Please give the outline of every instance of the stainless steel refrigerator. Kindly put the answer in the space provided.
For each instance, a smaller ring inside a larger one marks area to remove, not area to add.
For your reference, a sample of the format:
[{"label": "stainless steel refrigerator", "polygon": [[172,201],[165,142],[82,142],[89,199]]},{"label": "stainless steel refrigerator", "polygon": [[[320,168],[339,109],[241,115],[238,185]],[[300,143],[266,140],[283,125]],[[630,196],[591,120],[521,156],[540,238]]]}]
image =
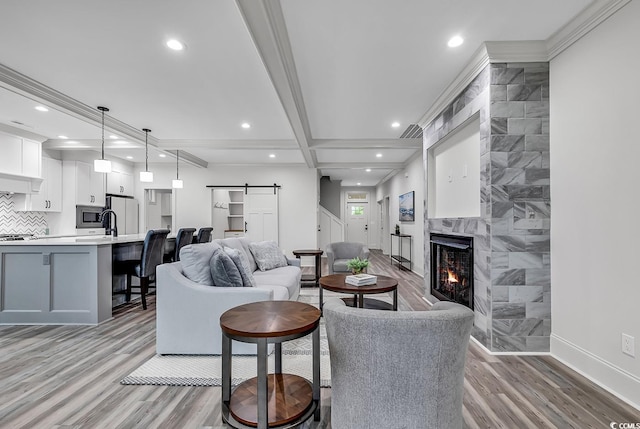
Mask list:
[{"label": "stainless steel refrigerator", "polygon": [[[106,209],[111,209],[117,214],[117,221],[118,235],[122,235],[135,234],[139,233],[139,205],[137,200],[132,197],[114,196],[107,195],[106,200]],[[113,215],[105,216],[104,225],[107,230],[110,228],[113,221]]]}]

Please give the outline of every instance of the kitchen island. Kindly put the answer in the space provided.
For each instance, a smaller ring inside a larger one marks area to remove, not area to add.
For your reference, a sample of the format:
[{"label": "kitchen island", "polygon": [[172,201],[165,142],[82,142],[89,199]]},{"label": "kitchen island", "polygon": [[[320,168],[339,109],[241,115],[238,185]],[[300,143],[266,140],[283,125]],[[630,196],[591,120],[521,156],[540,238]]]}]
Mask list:
[{"label": "kitchen island", "polygon": [[35,240],[0,242],[0,324],[98,324],[112,317],[112,300],[114,280],[112,273],[113,258],[132,258],[139,257],[143,242],[146,234],[132,234],[114,238],[110,236],[98,236],[43,238]]}]

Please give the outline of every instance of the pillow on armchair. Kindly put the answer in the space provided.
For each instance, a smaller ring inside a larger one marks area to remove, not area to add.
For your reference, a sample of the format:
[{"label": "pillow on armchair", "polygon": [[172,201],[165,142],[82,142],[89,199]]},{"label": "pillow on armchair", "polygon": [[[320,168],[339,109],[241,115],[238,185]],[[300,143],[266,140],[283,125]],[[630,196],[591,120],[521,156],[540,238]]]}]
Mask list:
[{"label": "pillow on armchair", "polygon": [[248,245],[253,256],[260,271],[265,271],[280,267],[285,267],[288,265],[287,260],[275,241],[264,241],[260,242],[253,242]]}]

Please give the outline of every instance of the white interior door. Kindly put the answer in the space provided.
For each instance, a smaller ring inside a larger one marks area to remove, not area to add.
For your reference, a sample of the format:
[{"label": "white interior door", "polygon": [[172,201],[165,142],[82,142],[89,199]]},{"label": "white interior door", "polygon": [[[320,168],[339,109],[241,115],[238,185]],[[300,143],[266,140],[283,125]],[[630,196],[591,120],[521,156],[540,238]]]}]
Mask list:
[{"label": "white interior door", "polygon": [[278,194],[274,192],[274,188],[249,188],[244,200],[244,204],[245,235],[252,241],[263,241],[268,240],[279,241],[278,230]]},{"label": "white interior door", "polygon": [[362,243],[366,245],[368,244],[368,235],[369,213],[368,203],[364,202],[351,202],[347,204],[347,212],[346,216],[347,226],[347,234],[346,241],[353,242]]}]

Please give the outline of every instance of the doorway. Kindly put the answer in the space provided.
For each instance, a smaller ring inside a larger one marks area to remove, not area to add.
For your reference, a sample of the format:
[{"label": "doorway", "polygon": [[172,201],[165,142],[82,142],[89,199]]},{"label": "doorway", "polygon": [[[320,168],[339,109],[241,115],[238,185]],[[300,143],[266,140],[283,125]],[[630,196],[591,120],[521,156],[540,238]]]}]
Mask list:
[{"label": "doorway", "polygon": [[172,229],[174,224],[173,207],[173,189],[145,189],[144,203],[145,209],[145,220],[146,230],[155,229]]},{"label": "doorway", "polygon": [[368,237],[369,211],[368,203],[364,202],[349,202],[347,205],[347,213],[346,217],[347,229],[347,241],[361,243],[367,245],[369,244]]}]

